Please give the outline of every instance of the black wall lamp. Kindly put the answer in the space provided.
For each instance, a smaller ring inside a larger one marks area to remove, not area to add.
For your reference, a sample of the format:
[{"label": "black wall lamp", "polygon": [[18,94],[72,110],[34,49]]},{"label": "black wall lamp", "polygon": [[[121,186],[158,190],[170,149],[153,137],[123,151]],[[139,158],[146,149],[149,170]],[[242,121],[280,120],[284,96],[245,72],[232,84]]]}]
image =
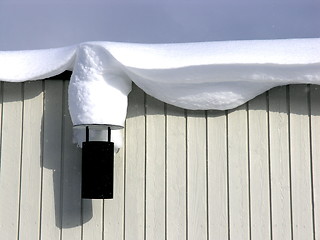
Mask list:
[{"label": "black wall lamp", "polygon": [[[96,124],[98,125],[81,125],[82,128],[85,127],[86,139],[82,146],[82,198],[89,199],[113,199],[114,162],[114,144],[111,140],[111,128],[115,129],[119,128],[118,126],[102,125]],[[108,130],[108,141],[90,141],[90,129],[98,130]]]}]

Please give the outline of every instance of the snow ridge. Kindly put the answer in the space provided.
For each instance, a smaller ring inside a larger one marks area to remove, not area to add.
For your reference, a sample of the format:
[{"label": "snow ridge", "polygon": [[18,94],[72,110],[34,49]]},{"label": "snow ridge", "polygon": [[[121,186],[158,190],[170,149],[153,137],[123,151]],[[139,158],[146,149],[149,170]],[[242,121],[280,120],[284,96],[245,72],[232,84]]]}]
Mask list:
[{"label": "snow ridge", "polygon": [[[127,97],[131,90],[132,81],[150,95],[169,104],[188,109],[218,109],[222,110],[236,107],[265,91],[276,86],[299,83],[320,84],[320,38],[314,39],[299,39],[213,42],[170,44],[144,44],[101,42],[89,42],[63,48],[21,51],[0,51],[0,81],[18,82],[43,79],[57,75],[66,70],[73,70],[69,86],[69,108],[73,125],[100,124],[107,124],[116,129],[124,126],[127,108]],[[120,147],[121,143],[120,134],[116,132],[115,146]],[[75,133],[78,143],[83,142],[83,133]],[[97,133],[101,137],[106,133]]]}]

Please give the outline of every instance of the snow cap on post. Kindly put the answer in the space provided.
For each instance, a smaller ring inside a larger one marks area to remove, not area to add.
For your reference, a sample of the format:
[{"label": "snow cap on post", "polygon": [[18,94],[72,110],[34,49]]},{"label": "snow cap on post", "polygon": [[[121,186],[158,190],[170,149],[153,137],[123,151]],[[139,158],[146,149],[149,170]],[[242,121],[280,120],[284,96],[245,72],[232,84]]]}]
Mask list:
[{"label": "snow cap on post", "polygon": [[98,45],[94,45],[87,43],[79,46],[75,63],[69,86],[69,108],[73,124],[76,125],[102,124],[111,126],[114,129],[118,129],[123,127],[125,122],[128,102],[127,97],[131,89],[131,81],[122,70],[120,65],[109,53],[106,49]]}]

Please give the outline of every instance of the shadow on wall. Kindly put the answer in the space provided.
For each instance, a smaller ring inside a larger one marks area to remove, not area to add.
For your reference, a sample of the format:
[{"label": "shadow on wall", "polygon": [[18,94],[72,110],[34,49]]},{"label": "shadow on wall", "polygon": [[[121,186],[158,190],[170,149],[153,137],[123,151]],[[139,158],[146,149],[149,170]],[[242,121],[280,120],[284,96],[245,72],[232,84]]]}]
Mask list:
[{"label": "shadow on wall", "polygon": [[[56,226],[61,229],[66,228],[71,228],[79,226],[89,221],[93,217],[92,208],[92,200],[81,200],[81,150],[73,142],[73,127],[69,113],[67,101],[68,81],[58,81],[55,85],[55,81],[45,81],[44,94],[45,92],[44,104],[43,139],[44,148],[43,149],[43,156],[42,167],[52,171]],[[67,79],[61,76],[57,79]],[[83,210],[85,204],[85,211]]]},{"label": "shadow on wall", "polygon": [[[7,106],[3,114],[10,115],[10,111],[19,111],[19,119],[14,120],[21,128],[19,139],[13,140],[21,143],[21,149],[15,149],[20,152],[20,159],[9,159],[10,155],[3,156],[3,152],[10,150],[4,148],[5,144],[1,141],[1,158],[0,162],[2,170],[6,166],[12,161],[17,161],[16,165],[21,166],[17,171],[17,178],[21,177],[21,183],[14,194],[19,198],[20,193],[20,205],[15,206],[20,209],[17,217],[22,223],[24,218],[22,208],[29,206],[26,211],[32,211],[41,212],[40,226],[53,225],[48,228],[54,228],[54,222],[56,227],[60,229],[77,227],[89,221],[92,217],[92,200],[81,200],[81,150],[72,141],[72,125],[67,105],[67,93],[68,81],[40,81],[21,83],[0,83],[2,86],[2,94],[3,106]],[[18,136],[10,136],[12,129],[3,127],[9,125],[4,122],[10,119],[2,115],[2,136],[5,130],[10,139]],[[0,178],[3,185],[7,185],[8,188],[12,187],[8,177],[6,177],[0,173]],[[34,193],[31,200],[27,193]],[[85,211],[82,210],[85,203]],[[2,218],[4,213],[0,213]]]}]

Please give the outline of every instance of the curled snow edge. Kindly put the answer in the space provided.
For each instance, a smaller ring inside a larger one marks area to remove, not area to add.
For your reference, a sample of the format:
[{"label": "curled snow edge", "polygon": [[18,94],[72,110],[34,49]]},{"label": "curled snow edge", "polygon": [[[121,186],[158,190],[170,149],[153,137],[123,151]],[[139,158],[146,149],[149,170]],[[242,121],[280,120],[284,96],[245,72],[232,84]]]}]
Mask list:
[{"label": "curled snow edge", "polygon": [[[237,41],[167,44],[143,44],[104,42],[89,42],[63,48],[19,51],[0,51],[0,81],[17,82],[37,80],[43,79],[57,75],[67,70],[73,71],[70,81],[68,104],[73,125],[103,124],[124,127],[127,109],[127,97],[131,90],[132,81],[148,94],[164,102],[187,109],[216,109],[223,110],[236,107],[273,87],[282,85],[300,83],[320,84],[320,38],[314,39],[300,39]],[[121,147],[122,141],[119,131],[114,131],[113,138],[116,148]],[[79,145],[84,141],[84,132],[75,131],[75,138]],[[106,138],[106,133],[102,131],[95,131],[96,138]]]}]

